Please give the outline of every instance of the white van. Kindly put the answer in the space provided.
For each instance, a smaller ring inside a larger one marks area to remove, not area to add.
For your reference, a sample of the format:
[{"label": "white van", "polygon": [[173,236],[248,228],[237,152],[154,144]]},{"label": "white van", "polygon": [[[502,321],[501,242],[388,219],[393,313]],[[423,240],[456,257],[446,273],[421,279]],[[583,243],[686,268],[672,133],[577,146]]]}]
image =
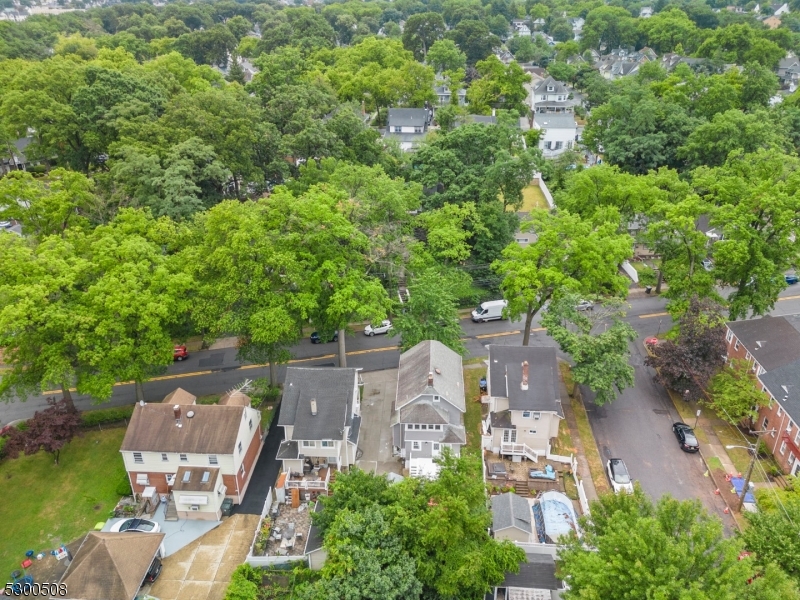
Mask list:
[{"label": "white van", "polygon": [[472,320],[475,322],[486,322],[492,320],[498,320],[502,319],[502,311],[507,305],[507,300],[497,300],[485,302],[478,306],[472,313]]}]

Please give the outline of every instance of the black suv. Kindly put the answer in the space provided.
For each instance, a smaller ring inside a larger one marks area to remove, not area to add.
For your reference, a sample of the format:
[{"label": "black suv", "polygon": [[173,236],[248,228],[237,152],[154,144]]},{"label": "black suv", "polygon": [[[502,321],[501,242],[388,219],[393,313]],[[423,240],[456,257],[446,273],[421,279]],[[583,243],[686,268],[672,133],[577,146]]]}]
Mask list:
[{"label": "black suv", "polygon": [[673,423],[673,430],[680,445],[681,449],[687,452],[699,452],[699,444],[695,436],[693,429],[684,423]]}]

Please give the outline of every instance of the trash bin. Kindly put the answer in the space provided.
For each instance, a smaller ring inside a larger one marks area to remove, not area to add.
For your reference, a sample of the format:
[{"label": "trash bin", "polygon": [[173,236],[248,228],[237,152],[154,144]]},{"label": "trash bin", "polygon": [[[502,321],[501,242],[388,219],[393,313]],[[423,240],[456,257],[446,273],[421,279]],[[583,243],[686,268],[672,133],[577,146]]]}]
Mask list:
[{"label": "trash bin", "polygon": [[227,517],[231,516],[232,509],[233,505],[233,502],[231,498],[225,498],[221,506],[222,516]]},{"label": "trash bin", "polygon": [[650,294],[652,290],[652,286],[646,286],[645,288],[645,292],[646,294]]}]

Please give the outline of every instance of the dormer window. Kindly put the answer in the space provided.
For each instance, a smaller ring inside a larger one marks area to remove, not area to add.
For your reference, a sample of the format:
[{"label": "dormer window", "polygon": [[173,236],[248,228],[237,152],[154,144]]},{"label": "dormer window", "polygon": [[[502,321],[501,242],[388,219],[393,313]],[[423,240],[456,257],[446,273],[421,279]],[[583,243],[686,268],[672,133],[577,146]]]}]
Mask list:
[{"label": "dormer window", "polygon": [[553,92],[554,90],[554,86],[548,86],[547,89],[548,92]]}]

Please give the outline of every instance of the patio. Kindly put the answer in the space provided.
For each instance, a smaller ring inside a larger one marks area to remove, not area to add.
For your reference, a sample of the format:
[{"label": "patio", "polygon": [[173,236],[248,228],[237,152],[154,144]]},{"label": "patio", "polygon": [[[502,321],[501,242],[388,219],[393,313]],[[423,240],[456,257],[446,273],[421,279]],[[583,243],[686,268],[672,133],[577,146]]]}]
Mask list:
[{"label": "patio", "polygon": [[313,503],[301,503],[298,508],[293,508],[288,504],[280,504],[274,505],[269,517],[262,521],[260,539],[264,548],[264,556],[303,556],[306,540],[311,524],[310,512],[313,508]]}]

